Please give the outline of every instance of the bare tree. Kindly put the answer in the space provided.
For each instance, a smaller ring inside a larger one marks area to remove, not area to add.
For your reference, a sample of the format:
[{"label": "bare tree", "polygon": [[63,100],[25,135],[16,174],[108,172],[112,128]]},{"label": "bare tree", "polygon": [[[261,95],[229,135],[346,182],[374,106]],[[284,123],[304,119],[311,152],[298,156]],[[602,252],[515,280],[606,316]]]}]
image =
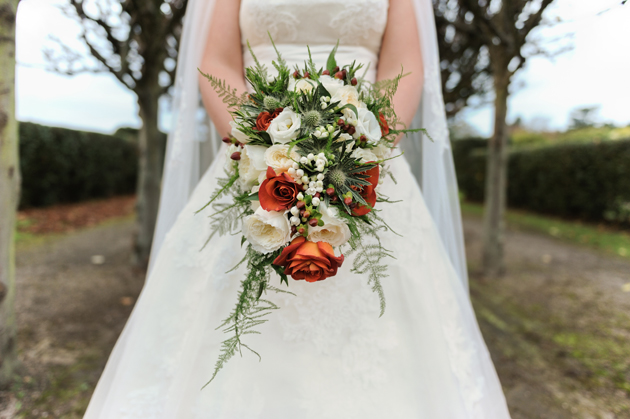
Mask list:
[{"label": "bare tree", "polygon": [[182,26],[182,20],[188,0],[69,0],[64,9],[67,15],[77,20],[83,28],[80,37],[87,48],[87,53],[78,52],[57,40],[57,47],[45,50],[45,54],[54,71],[71,75],[83,72],[108,72],[114,75],[119,82],[137,95],[140,116],[143,124],[139,134],[139,171],[137,212],[138,216],[138,231],[136,239],[136,254],[141,265],[147,263],[158,211],[164,147],[164,135],[158,130],[158,111],[159,99],[168,92],[175,80],[176,62]]},{"label": "bare tree", "polygon": [[18,151],[18,127],[15,117],[15,92],[14,88],[15,72],[15,19],[18,0],[0,0],[0,386],[5,386],[10,382],[17,362],[15,343],[16,329],[14,306],[15,286],[15,249],[14,245],[16,212],[19,196],[19,187],[20,183]]},{"label": "bare tree", "polygon": [[503,255],[504,233],[504,216],[506,204],[507,180],[507,102],[512,76],[525,64],[527,57],[545,52],[529,34],[542,23],[542,14],[554,0],[433,0],[436,13],[436,24],[444,33],[451,32],[450,44],[444,41],[441,49],[444,59],[442,67],[448,77],[449,67],[460,72],[459,80],[448,86],[448,78],[445,82],[447,95],[450,87],[454,111],[460,109],[474,94],[475,80],[481,83],[486,75],[491,77],[494,96],[494,132],[488,143],[485,196],[483,245],[483,265],[485,274],[492,276],[502,275],[505,270]]}]

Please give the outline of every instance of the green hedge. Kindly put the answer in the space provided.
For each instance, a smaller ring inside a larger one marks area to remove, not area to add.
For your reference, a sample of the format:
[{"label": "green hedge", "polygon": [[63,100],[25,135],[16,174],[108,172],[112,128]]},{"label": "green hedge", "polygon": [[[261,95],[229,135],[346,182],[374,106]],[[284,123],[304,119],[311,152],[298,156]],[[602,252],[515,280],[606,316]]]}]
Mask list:
[{"label": "green hedge", "polygon": [[135,192],[138,167],[137,146],[131,142],[114,136],[49,127],[30,123],[21,123],[19,128],[20,144],[20,160],[22,177],[21,208],[43,206],[67,202],[76,202],[89,199],[131,193]]},{"label": "green hedge", "polygon": [[[630,224],[630,139],[586,144],[568,144],[529,150],[521,150],[510,153],[508,173],[508,206],[570,218],[577,218],[593,221],[608,221]],[[467,199],[474,201],[482,201],[484,196],[486,141],[482,139],[453,141],[453,151],[459,186]]]}]

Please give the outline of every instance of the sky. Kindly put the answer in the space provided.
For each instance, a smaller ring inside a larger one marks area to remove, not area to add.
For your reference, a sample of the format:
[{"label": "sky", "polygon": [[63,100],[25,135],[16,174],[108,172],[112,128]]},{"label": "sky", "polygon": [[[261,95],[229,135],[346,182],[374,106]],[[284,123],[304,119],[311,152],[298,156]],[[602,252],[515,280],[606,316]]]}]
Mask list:
[{"label": "sky", "polygon": [[[630,8],[630,3],[621,6],[621,0],[557,0],[546,13],[549,18],[561,17],[562,22],[549,29],[539,29],[535,35],[549,42],[559,36],[568,39],[573,49],[552,59],[541,56],[530,58],[525,66],[514,78],[509,104],[508,122],[520,117],[526,124],[539,129],[554,130],[567,128],[569,111],[577,107],[598,106],[598,120],[619,125],[630,125]],[[46,45],[51,45],[50,36],[56,37],[73,48],[82,48],[77,40],[79,26],[64,15],[57,7],[64,0],[22,0],[19,6],[17,20],[17,50],[16,99],[18,120],[102,132],[112,132],[123,126],[140,127],[135,96],[110,74],[82,74],[71,77],[59,75],[46,71],[46,61],[42,52]],[[460,116],[472,125],[482,135],[489,135],[492,130],[493,109],[488,105],[466,110]],[[162,119],[162,129],[168,129],[167,117]]]}]

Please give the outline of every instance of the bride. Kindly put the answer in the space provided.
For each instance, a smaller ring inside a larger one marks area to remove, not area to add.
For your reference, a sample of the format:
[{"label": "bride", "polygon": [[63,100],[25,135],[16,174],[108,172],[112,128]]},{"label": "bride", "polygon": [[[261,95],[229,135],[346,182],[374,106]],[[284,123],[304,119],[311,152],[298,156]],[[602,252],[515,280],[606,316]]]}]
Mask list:
[{"label": "bride", "polygon": [[[102,375],[84,418],[151,418],[308,419],[340,418],[505,419],[509,416],[501,387],[469,302],[457,192],[440,88],[436,36],[430,0],[189,0],[181,44],[174,104],[175,124],[169,137],[161,206],[149,274],[144,289]],[[304,64],[307,43],[318,66],[324,66],[329,52],[339,39],[338,63],[369,62],[368,81],[392,78],[403,68],[412,74],[403,79],[393,102],[399,118],[410,125],[426,127],[434,141],[411,137],[401,139],[408,159],[393,159],[390,168],[398,182],[386,181],[383,188],[400,203],[384,206],[381,214],[403,238],[387,233],[382,236],[383,244],[396,255],[383,284],[388,304],[384,317],[379,318],[379,302],[363,276],[350,273],[350,263],[345,263],[336,276],[314,284],[289,280],[293,295],[277,294],[267,296],[282,308],[246,342],[260,353],[263,361],[247,353],[230,361],[211,384],[201,389],[212,375],[224,333],[214,329],[232,309],[245,267],[226,274],[243,256],[239,236],[215,237],[203,251],[199,251],[211,231],[207,217],[193,214],[207,201],[223,171],[225,157],[214,136],[206,141],[197,109],[199,91],[218,132],[229,132],[230,115],[208,84],[197,79],[197,66],[244,92],[243,67],[252,65],[252,57],[244,46],[248,40],[258,59],[269,67],[275,56],[268,33],[289,65]],[[218,154],[201,179],[201,155]]]}]

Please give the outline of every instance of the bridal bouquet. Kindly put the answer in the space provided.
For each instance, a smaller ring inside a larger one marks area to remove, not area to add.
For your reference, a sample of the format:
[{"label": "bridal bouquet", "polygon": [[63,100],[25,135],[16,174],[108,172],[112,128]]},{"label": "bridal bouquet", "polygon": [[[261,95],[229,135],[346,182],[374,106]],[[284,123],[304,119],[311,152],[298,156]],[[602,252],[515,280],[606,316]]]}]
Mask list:
[{"label": "bridal bouquet", "polygon": [[351,271],[368,276],[368,284],[379,295],[382,315],[386,306],[380,280],[387,276],[383,258],[394,257],[380,244],[379,233],[390,228],[377,212],[378,204],[392,202],[378,189],[388,172],[386,166],[397,135],[411,130],[394,128],[399,125],[391,102],[402,76],[371,85],[356,73],[363,67],[354,63],[340,67],[335,60],[336,46],[329,56],[325,70],[317,68],[310,57],[303,68],[290,69],[280,55],[273,64],[278,75],[273,74],[254,57],[256,65],[245,70],[252,93],[239,96],[224,82],[210,75],[203,74],[229,107],[233,116],[231,136],[222,139],[227,145],[226,174],[204,208],[213,205],[212,234],[242,233],[241,245],[246,244],[245,256],[238,266],[246,264],[247,274],[242,283],[235,308],[219,327],[233,336],[225,341],[211,381],[227,360],[243,347],[255,352],[241,341],[244,334],[255,333],[252,329],[265,321],[264,316],[277,307],[273,302],[262,298],[266,291],[287,292],[271,284],[271,272],[275,270],[283,284],[289,285],[288,277],[313,283],[335,276],[345,260],[343,253],[355,253]]}]

